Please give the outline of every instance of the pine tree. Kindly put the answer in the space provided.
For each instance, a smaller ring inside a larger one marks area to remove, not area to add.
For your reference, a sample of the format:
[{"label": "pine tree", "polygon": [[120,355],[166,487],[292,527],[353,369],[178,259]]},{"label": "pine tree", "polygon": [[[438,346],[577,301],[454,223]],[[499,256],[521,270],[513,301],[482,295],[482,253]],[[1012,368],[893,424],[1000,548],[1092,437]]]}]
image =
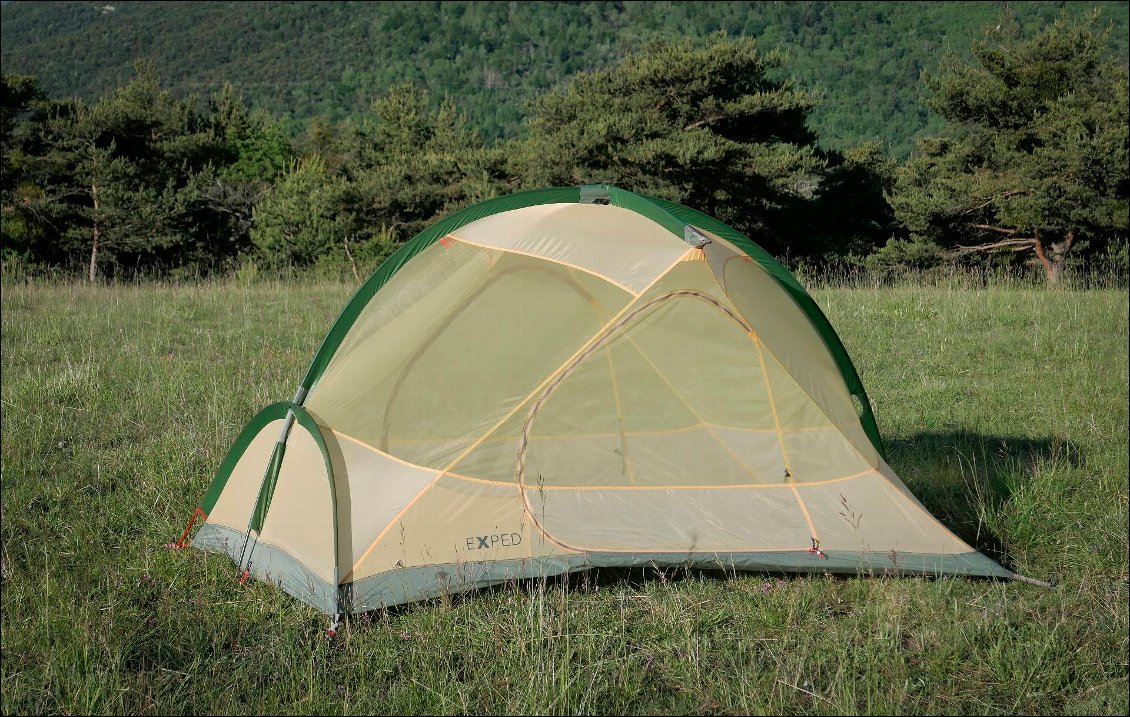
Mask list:
[{"label": "pine tree", "polygon": [[534,105],[528,142],[512,169],[530,186],[608,183],[696,207],[744,231],[774,237],[780,249],[799,239],[789,218],[815,195],[826,166],[804,121],[816,99],[787,80],[772,79],[784,62],[778,52],[762,53],[751,38],[731,39],[717,34],[704,46],[691,41],[656,44],[612,69],[579,74],[565,88],[546,94]]},{"label": "pine tree", "polygon": [[893,199],[896,214],[917,241],[931,243],[959,256],[990,252],[1025,253],[1041,265],[1050,284],[1060,281],[1069,251],[1086,241],[1092,251],[1114,240],[1126,240],[1128,196],[1127,71],[1108,54],[1103,36],[1094,30],[1094,22],[1070,22],[1063,18],[1027,40],[1007,16],[974,46],[975,65],[948,58],[937,75],[926,77],[930,107],[948,120],[947,134],[920,142],[917,154],[899,172]]}]

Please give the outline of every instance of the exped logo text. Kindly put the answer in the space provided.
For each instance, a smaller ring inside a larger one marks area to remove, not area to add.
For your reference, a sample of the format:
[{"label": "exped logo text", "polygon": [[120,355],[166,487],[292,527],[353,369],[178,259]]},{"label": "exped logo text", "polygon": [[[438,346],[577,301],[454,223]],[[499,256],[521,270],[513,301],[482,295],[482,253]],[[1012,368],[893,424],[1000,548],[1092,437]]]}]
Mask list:
[{"label": "exped logo text", "polygon": [[465,539],[465,545],[467,550],[476,550],[493,548],[498,546],[509,547],[519,545],[522,540],[522,536],[517,533],[501,533],[479,536],[470,536]]}]

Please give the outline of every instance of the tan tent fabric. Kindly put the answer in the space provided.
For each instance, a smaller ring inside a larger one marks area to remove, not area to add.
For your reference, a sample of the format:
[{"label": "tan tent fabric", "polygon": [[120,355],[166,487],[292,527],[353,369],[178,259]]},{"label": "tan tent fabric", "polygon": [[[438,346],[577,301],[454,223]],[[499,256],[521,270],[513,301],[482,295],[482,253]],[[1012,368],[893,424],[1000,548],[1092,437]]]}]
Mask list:
[{"label": "tan tent fabric", "polygon": [[[949,532],[911,495],[868,437],[825,326],[781,284],[779,269],[754,258],[717,232],[692,226],[675,233],[672,216],[607,204],[551,202],[495,212],[435,235],[351,315],[349,327],[301,403],[284,405],[250,429],[197,543],[236,556],[254,537],[259,577],[285,572],[284,588],[329,612],[367,609],[515,577],[543,575],[596,565],[719,564],[757,569],[924,572],[1008,573]],[[261,536],[247,529],[280,431],[288,438]]]},{"label": "tan tent fabric", "polygon": [[[560,544],[574,549],[607,552],[739,552],[753,550],[805,550],[810,544],[810,533],[792,491],[788,489],[721,489],[695,488],[681,490],[665,489],[638,491],[612,490],[566,490],[541,492],[532,487],[525,491],[530,510],[545,533]],[[629,521],[632,530],[624,530]]]},{"label": "tan tent fabric", "polygon": [[[814,521],[819,527],[824,548],[828,550],[855,551],[894,551],[898,553],[921,553],[940,554],[969,552],[970,548],[911,502],[905,500],[886,478],[874,471],[856,479],[839,483],[830,489],[823,486],[802,486],[798,488]],[[885,506],[881,513],[876,506]]]},{"label": "tan tent fabric", "polygon": [[[477,482],[446,475],[420,495],[420,499],[392,524],[374,545],[359,555],[351,577],[359,580],[397,567],[410,567],[435,563],[454,564],[475,561],[481,554],[492,560],[523,559],[545,551],[542,536],[532,536],[517,487]],[[480,538],[486,538],[486,547],[481,547]]]},{"label": "tan tent fabric", "polygon": [[[367,338],[345,345],[307,400],[307,407],[336,429],[406,461],[441,470],[485,432],[601,326],[601,317],[618,309],[631,298],[629,294],[588,273],[537,259],[452,242],[448,247],[438,242],[418,259],[446,264],[448,253],[485,270],[473,272],[455,271],[450,278],[428,272],[427,279],[435,279],[440,302],[431,296],[403,307],[403,311],[386,319],[382,292],[370,317],[376,326],[369,327],[370,316],[363,316],[356,326]],[[398,295],[387,298],[391,313],[401,307]]]},{"label": "tan tent fabric", "polygon": [[636,295],[649,285],[686,251],[687,245],[653,222],[629,210],[616,207],[605,207],[599,212],[591,211],[591,205],[565,204],[549,204],[485,218],[454,233],[459,239],[474,244],[520,253],[592,272]]},{"label": "tan tent fabric", "polygon": [[766,270],[727,241],[710,232],[704,232],[713,240],[704,250],[719,284],[777,361],[798,383],[811,399],[856,447],[871,465],[877,465],[878,456],[861,428],[855,408],[834,361],[818,332],[801,308],[785,292],[780,291],[774,279]]},{"label": "tan tent fabric", "polygon": [[355,560],[354,550],[358,545],[362,551],[377,538],[423,489],[436,479],[439,472],[406,463],[348,436],[326,429],[327,444],[331,453],[337,489],[340,543],[339,548],[339,565],[352,565]]},{"label": "tan tent fabric", "polygon": [[227,482],[227,486],[207,518],[210,523],[222,525],[237,531],[242,531],[247,527],[271,454],[283,423],[281,419],[266,425],[245,450]]},{"label": "tan tent fabric", "polygon": [[300,562],[319,578],[331,582],[335,581],[335,541],[334,506],[331,498],[329,480],[320,450],[311,435],[303,427],[295,426],[291,433],[269,511],[258,539],[260,544],[277,548]]}]

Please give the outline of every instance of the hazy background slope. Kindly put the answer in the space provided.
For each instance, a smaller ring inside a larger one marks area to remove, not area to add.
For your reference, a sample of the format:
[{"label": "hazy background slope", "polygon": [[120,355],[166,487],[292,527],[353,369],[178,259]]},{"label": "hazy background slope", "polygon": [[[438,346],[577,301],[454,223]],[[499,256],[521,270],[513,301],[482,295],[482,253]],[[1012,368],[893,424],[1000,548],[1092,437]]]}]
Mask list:
[{"label": "hazy background slope", "polygon": [[985,25],[996,24],[1006,4],[1027,29],[1052,21],[1064,8],[1073,17],[1097,10],[1111,29],[1110,44],[1124,61],[1127,56],[1127,10],[1124,2],[1047,2],[785,2],[763,3],[695,2],[592,2],[570,3],[494,2],[112,2],[9,2],[0,9],[3,72],[37,75],[49,96],[76,96],[89,101],[129,80],[135,58],[154,59],[164,84],[180,92],[205,94],[230,81],[252,106],[264,108],[295,129],[319,114],[334,120],[361,113],[373,97],[397,82],[414,81],[431,89],[433,99],[449,93],[488,137],[521,136],[526,102],[581,70],[608,66],[652,40],[721,33],[758,37],[764,48],[779,47],[790,54],[784,72],[796,76],[803,87],[824,91],[825,99],[812,115],[811,125],[826,147],[840,149],[877,137],[894,156],[906,156],[917,136],[940,127],[919,101],[921,71],[934,68],[947,51],[965,56]]}]

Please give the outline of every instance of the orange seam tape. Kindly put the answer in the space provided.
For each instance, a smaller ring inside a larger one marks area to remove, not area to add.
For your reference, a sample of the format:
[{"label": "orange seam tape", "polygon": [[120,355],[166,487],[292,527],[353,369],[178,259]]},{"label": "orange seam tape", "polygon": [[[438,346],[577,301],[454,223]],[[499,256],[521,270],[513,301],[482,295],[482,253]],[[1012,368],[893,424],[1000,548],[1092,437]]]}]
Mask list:
[{"label": "orange seam tape", "polygon": [[453,234],[448,234],[450,238],[461,243],[483,249],[524,256],[557,264],[589,274],[612,284],[628,293],[634,298],[638,298],[639,293],[620,282],[596,271],[564,260],[537,254],[522,250],[488,245],[468,240]]}]

